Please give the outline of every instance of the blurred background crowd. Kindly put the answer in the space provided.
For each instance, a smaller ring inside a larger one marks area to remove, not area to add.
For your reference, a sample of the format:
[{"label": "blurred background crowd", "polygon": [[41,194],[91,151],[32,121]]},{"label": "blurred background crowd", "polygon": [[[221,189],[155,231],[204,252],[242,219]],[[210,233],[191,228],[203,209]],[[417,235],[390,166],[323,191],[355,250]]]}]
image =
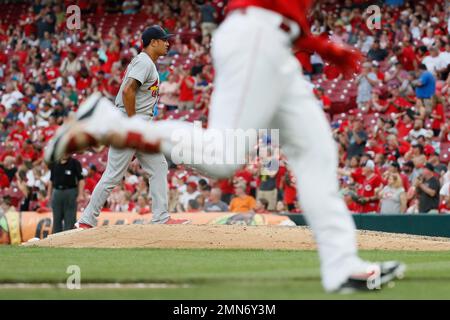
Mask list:
[{"label": "blurred background crowd", "polygon": [[[48,191],[50,174],[42,159],[43,148],[67,116],[92,92],[100,91],[114,100],[127,64],[140,50],[140,34],[147,25],[158,24],[177,35],[171,42],[169,54],[158,62],[161,96],[156,119],[179,119],[187,121],[200,121],[206,128],[214,75],[210,52],[212,34],[226,14],[226,1],[149,0],[111,1],[1,1],[0,28],[0,201],[7,201],[22,211],[46,211],[50,207]],[[302,64],[303,70],[330,122],[339,150],[339,181],[342,193],[350,210],[355,213],[401,213],[450,212],[450,172],[448,168],[450,149],[449,105],[450,73],[450,5],[444,0],[412,1],[350,1],[318,1],[310,18],[312,33],[357,47],[365,56],[362,72],[350,78],[343,75],[333,66],[324,63],[320,56],[296,49],[294,53]],[[256,158],[229,179],[215,181],[183,167],[171,164],[169,176],[170,196],[169,208],[171,212],[225,211],[242,212],[301,212],[301,204],[297,200],[296,180],[289,169],[289,162],[267,136],[260,147],[276,150],[263,158]],[[129,211],[145,214],[151,211],[147,177],[136,161],[132,163],[123,181],[113,192],[105,205],[104,211]],[[86,186],[78,198],[79,210],[83,210],[106,165],[107,147],[73,155],[82,163]],[[367,24],[366,6],[378,3],[381,9],[381,28],[371,30]],[[66,8],[75,2],[81,9],[80,30],[67,28]],[[279,161],[279,170],[270,170],[272,161]]]}]

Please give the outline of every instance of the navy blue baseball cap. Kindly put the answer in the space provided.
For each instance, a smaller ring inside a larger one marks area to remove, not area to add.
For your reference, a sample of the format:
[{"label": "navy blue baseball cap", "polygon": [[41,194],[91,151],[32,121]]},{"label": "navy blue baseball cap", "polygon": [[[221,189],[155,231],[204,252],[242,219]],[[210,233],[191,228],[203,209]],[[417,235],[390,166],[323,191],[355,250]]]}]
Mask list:
[{"label": "navy blue baseball cap", "polygon": [[142,34],[142,38],[143,46],[146,47],[150,44],[151,40],[157,40],[159,39],[166,40],[172,37],[173,35],[166,32],[162,27],[158,25],[154,25],[146,29]]}]

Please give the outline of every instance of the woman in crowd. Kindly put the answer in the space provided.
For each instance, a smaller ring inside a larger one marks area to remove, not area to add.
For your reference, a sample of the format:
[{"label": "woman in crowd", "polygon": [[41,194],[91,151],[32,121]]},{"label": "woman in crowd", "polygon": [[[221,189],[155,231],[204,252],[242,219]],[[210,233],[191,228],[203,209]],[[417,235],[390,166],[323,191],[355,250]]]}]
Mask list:
[{"label": "woman in crowd", "polygon": [[407,204],[407,199],[405,189],[404,191],[402,180],[399,174],[393,173],[388,175],[388,181],[387,185],[379,189],[378,194],[380,201],[380,214],[394,214],[405,213]]}]

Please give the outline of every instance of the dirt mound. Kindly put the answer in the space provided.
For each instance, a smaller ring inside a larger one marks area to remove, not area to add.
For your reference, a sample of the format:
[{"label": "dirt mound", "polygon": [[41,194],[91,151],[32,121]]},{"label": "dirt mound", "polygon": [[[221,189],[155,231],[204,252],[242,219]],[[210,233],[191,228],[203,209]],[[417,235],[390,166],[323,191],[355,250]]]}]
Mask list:
[{"label": "dirt mound", "polygon": [[[74,230],[49,236],[45,239],[24,244],[28,246],[83,248],[168,248],[200,248],[229,249],[233,248],[244,249],[280,249],[311,250],[316,248],[312,235],[309,229],[305,227],[253,226],[227,225],[114,225],[85,230]],[[450,250],[450,239],[364,231],[358,231],[358,238],[359,248],[369,250],[375,249],[382,250],[390,250],[433,251]]]}]

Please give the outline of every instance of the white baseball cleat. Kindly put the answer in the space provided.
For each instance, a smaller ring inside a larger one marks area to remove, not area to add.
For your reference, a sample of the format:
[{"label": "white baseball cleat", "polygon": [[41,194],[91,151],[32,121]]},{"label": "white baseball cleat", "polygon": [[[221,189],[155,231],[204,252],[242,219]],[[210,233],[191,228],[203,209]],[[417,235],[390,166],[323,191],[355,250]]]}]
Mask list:
[{"label": "white baseball cleat", "polygon": [[82,123],[93,116],[102,98],[101,93],[94,93],[85,101],[81,105],[74,118],[69,119],[58,129],[56,133],[49,142],[44,153],[44,161],[48,164],[58,161],[66,154],[77,151],[95,144],[95,139],[90,135],[82,130]]},{"label": "white baseball cleat", "polygon": [[92,146],[105,145],[111,145],[117,148],[131,148],[150,153],[156,153],[160,152],[160,142],[156,141],[150,142],[145,140],[143,134],[137,130],[129,129],[125,129],[127,124],[129,128],[131,123],[125,122],[129,119],[121,112],[106,98],[99,93],[94,93],[85,101],[81,105],[74,118],[70,119],[57,131],[55,135],[50,141],[44,153],[44,160],[48,164],[58,161],[66,154],[74,153],[85,149]]},{"label": "white baseball cleat", "polygon": [[403,279],[406,268],[405,264],[395,261],[386,261],[388,262],[375,263],[369,266],[366,272],[349,276],[346,281],[342,284],[333,292],[336,293],[346,294],[364,291],[373,291],[382,289],[384,285],[390,285],[395,279]]}]

